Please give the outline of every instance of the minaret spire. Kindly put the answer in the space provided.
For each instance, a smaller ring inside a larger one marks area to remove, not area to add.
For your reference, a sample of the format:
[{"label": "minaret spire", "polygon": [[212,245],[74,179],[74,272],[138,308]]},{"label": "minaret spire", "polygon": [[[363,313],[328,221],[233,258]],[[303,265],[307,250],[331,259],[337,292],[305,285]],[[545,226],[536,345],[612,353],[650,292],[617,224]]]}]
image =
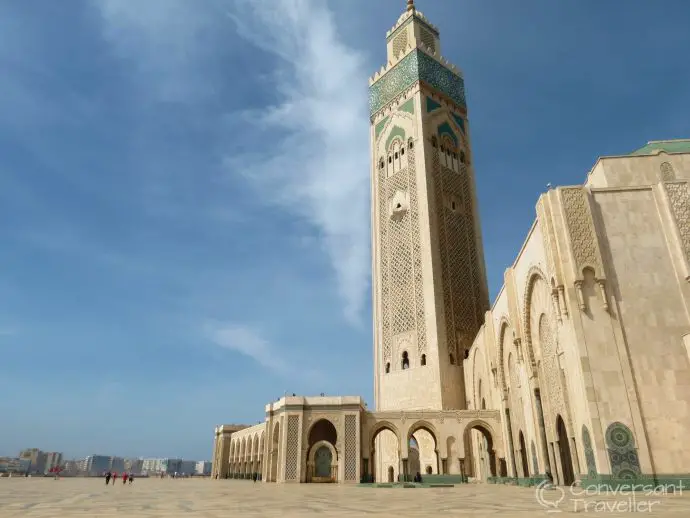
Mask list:
[{"label": "minaret spire", "polygon": [[407,11],[415,11],[416,9],[414,4],[414,0],[407,0]]}]

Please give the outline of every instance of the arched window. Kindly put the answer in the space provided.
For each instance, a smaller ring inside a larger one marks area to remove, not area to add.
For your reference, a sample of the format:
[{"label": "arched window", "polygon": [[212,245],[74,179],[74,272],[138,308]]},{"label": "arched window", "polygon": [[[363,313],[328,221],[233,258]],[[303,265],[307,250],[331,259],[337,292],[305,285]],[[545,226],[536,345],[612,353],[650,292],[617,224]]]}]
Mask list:
[{"label": "arched window", "polygon": [[452,353],[450,353],[449,356],[449,360],[452,365],[456,364],[455,363],[455,359]]},{"label": "arched window", "polygon": [[421,365],[424,366],[426,365],[426,355],[424,354],[422,354],[421,359]]},{"label": "arched window", "polygon": [[408,354],[405,350],[402,355],[402,369],[404,370],[409,368],[409,361]]},{"label": "arched window", "polygon": [[408,144],[409,149],[413,149],[413,142],[411,139]]},{"label": "arched window", "polygon": [[405,149],[403,146],[400,151],[400,155],[403,156],[405,153]]},{"label": "arched window", "polygon": [[469,350],[465,350],[464,353],[464,359],[468,359],[469,357]]},{"label": "arched window", "polygon": [[390,362],[387,362],[385,366],[385,373],[389,373],[390,371]]},{"label": "arched window", "polygon": [[383,169],[385,166],[385,162],[383,158],[381,158],[380,163],[380,169]]},{"label": "arched window", "polygon": [[395,152],[394,157],[396,159],[398,159],[398,152]]},{"label": "arched window", "polygon": [[437,148],[437,140],[435,136],[432,136],[431,140],[432,146],[433,148]]},{"label": "arched window", "polygon": [[393,159],[392,156],[389,155],[388,158],[388,163],[391,164]]}]

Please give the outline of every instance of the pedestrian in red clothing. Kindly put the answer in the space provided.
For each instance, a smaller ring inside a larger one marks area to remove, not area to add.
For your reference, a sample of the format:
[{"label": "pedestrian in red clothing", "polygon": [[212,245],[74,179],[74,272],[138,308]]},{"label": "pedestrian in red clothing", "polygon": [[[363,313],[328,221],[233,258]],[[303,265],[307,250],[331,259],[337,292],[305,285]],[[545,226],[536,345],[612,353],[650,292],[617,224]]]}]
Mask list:
[{"label": "pedestrian in red clothing", "polygon": [[112,475],[112,482],[114,486],[118,477],[118,473],[117,472],[113,472]]},{"label": "pedestrian in red clothing", "polygon": [[127,483],[128,477],[127,473],[125,472],[124,471],[122,475],[123,485]]}]

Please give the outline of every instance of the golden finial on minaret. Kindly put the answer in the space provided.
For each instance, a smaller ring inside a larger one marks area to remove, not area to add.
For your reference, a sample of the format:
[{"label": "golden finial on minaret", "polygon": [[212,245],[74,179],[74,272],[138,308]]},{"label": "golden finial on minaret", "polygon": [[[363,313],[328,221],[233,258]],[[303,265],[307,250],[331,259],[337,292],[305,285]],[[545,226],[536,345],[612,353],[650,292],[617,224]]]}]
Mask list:
[{"label": "golden finial on minaret", "polygon": [[415,9],[414,0],[407,0],[407,11],[414,11]]}]

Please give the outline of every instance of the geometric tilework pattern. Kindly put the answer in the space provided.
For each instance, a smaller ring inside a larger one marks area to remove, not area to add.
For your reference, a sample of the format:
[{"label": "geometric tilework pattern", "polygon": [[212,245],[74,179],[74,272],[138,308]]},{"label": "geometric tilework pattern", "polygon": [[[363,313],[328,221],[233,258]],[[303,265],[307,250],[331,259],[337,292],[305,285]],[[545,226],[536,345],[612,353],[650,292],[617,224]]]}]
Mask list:
[{"label": "geometric tilework pattern", "polygon": [[370,115],[372,116],[385,106],[405,90],[417,82],[421,81],[452,100],[459,106],[465,107],[466,103],[463,79],[438,61],[418,49],[414,49],[389,70],[369,88],[369,99]]},{"label": "geometric tilework pattern", "polygon": [[345,452],[344,461],[345,462],[344,469],[344,476],[346,481],[357,480],[357,450],[356,446],[357,440],[356,419],[356,415],[345,415],[344,432],[344,448]]},{"label": "geometric tilework pattern", "polygon": [[582,427],[582,438],[584,450],[585,457],[587,466],[587,472],[590,477],[593,477],[597,475],[596,463],[595,456],[591,439],[590,435],[586,426],[584,424]]},{"label": "geometric tilework pattern", "polygon": [[[477,252],[472,197],[467,167],[462,164],[458,173],[440,164],[439,149],[435,148],[433,154],[433,166],[439,240],[443,285],[443,296],[445,312],[448,353],[461,360],[460,354],[470,347],[475,335],[483,320],[481,277]],[[448,197],[460,201],[454,210],[447,202]]]},{"label": "geometric tilework pattern", "polygon": [[297,471],[299,456],[298,446],[299,416],[291,415],[288,416],[287,435],[287,448],[285,464],[285,480],[297,480]]},{"label": "geometric tilework pattern", "polygon": [[417,339],[418,353],[421,355],[426,349],[426,336],[423,285],[422,268],[421,237],[419,223],[419,214],[418,193],[415,160],[415,149],[409,149],[408,160],[408,172],[410,195],[411,231],[411,236],[413,256],[414,286],[414,296],[416,316]]},{"label": "geometric tilework pattern", "polygon": [[[394,336],[409,331],[417,330],[417,346],[420,353],[426,348],[426,337],[423,300],[422,267],[419,220],[419,212],[416,179],[414,148],[408,150],[406,167],[387,178],[385,169],[379,169],[378,187],[379,207],[378,205],[379,237],[379,270],[381,277],[381,291],[383,358],[385,363],[391,361],[391,344]],[[396,192],[408,193],[410,203],[409,211],[400,218],[393,219],[389,217],[389,203]]]},{"label": "geometric tilework pattern", "polygon": [[672,212],[678,228],[681,240],[681,244],[686,258],[690,260],[690,193],[687,183],[667,183],[665,185],[668,195]]},{"label": "geometric tilework pattern", "polygon": [[620,479],[636,479],[641,473],[640,465],[635,446],[634,436],[629,428],[621,422],[614,422],[607,428],[605,436],[613,477]]}]

